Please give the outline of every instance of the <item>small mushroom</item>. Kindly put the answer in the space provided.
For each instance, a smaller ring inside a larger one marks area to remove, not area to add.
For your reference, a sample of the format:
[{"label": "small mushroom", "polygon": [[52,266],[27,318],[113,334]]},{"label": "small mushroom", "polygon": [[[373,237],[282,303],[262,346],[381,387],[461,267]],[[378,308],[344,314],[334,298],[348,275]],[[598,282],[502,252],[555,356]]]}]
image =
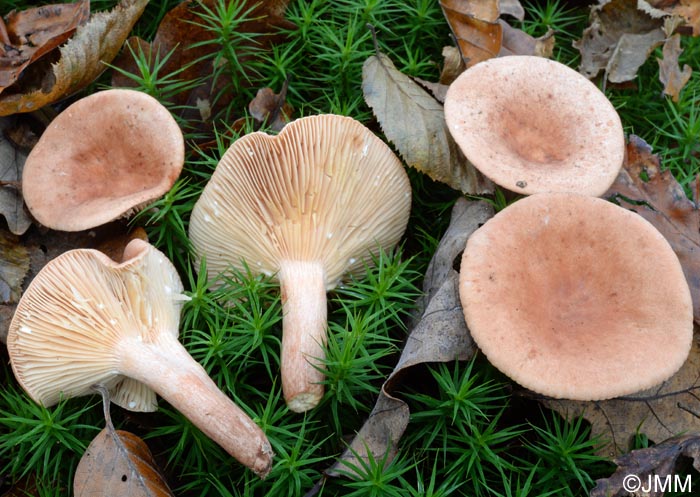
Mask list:
[{"label": "small mushroom", "polygon": [[682,366],[690,351],[693,334],[693,313],[690,292],[680,264],[669,243],[651,224],[638,215],[602,199],[572,194],[535,194],[519,200],[494,216],[469,238],[461,263],[460,294],[467,324],[475,341],[492,364],[526,388],[551,397],[579,400],[601,400],[629,394],[652,387],[666,380]]},{"label": "small mushroom", "polygon": [[404,232],[410,211],[411,191],[407,176],[400,162],[387,145],[354,119],[335,115],[321,115],[301,118],[286,125],[278,136],[273,137],[261,132],[252,133],[237,140],[224,155],[193,210],[190,225],[190,237],[198,257],[206,259],[209,278],[213,280],[230,267],[242,268],[245,262],[254,271],[277,277],[280,283],[283,307],[283,333],[281,359],[281,373],[284,396],[290,410],[301,412],[314,407],[323,395],[321,363],[326,336],[326,292],[334,288],[345,275],[362,271],[380,249],[387,250],[396,244]]},{"label": "small mushroom", "polygon": [[272,450],[262,430],[214,384],[205,371],[188,353],[178,340],[179,315],[184,296],[181,282],[175,269],[165,256],[143,240],[135,239],[126,246],[123,263],[116,263],[100,252],[92,249],[71,250],[50,261],[33,280],[20,300],[9,329],[7,344],[13,370],[19,383],[35,401],[46,406],[54,405],[62,396],[67,398],[94,393],[93,385],[102,385],[109,390],[115,403],[129,410],[151,411],[156,409],[155,391],[182,413],[230,454],[263,478],[271,468]]},{"label": "small mushroom", "polygon": [[77,101],[67,108],[50,123],[27,158],[24,166],[22,178],[22,192],[26,205],[37,221],[49,228],[66,231],[78,231],[95,227],[138,211],[167,192],[178,178],[184,163],[184,140],[180,129],[168,110],[147,94],[132,90],[113,89],[95,93]]},{"label": "small mushroom", "polygon": [[509,190],[523,194],[542,192],[569,192],[595,196],[602,195],[614,181],[622,165],[625,150],[624,135],[620,119],[614,108],[601,91],[582,75],[558,62],[535,56],[505,56],[484,61],[463,72],[449,87],[444,106],[445,117],[450,133],[471,163],[490,179]]}]

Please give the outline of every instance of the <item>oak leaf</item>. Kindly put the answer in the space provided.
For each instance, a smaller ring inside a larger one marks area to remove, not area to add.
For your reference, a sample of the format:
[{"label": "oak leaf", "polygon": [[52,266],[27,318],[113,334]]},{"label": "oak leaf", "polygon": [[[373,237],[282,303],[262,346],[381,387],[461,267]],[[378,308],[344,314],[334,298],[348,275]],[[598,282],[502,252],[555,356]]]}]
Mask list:
[{"label": "oak leaf", "polygon": [[87,23],[77,28],[72,38],[58,50],[58,60],[51,64],[41,67],[46,57],[32,65],[32,72],[19,80],[16,84],[9,87],[0,95],[0,115],[8,115],[21,112],[30,112],[59,100],[85,87],[104,71],[106,63],[110,62],[117,54],[126,38],[148,3],[148,0],[120,0],[119,4],[110,11],[94,13]]},{"label": "oak leaf", "polygon": [[341,457],[327,473],[330,477],[342,474],[352,476],[358,457],[368,460],[370,455],[376,460],[391,461],[397,452],[397,445],[408,424],[409,406],[394,393],[401,390],[402,377],[408,369],[419,364],[469,359],[474,354],[476,347],[467,328],[459,298],[459,275],[454,268],[454,263],[464,249],[467,238],[493,215],[493,209],[484,202],[470,202],[461,197],[453,208],[450,223],[427,269],[423,285],[423,297],[418,301],[417,322],[410,332],[401,355],[395,368],[382,387],[379,397],[369,417]]},{"label": "oak leaf", "polygon": [[696,203],[688,199],[683,189],[669,170],[662,170],[659,156],[652,153],[651,147],[640,138],[634,135],[630,135],[626,150],[626,158],[618,177],[604,196],[615,199],[622,206],[636,212],[652,224],[668,241],[679,259],[691,291],[695,322],[700,324],[700,212]]},{"label": "oak leaf", "polygon": [[372,109],[385,135],[393,144],[408,165],[428,175],[433,179],[447,184],[453,188],[467,194],[486,193],[492,191],[493,186],[466,159],[448,131],[444,116],[443,106],[412,79],[398,71],[388,57],[379,51],[364,62],[362,76],[362,87],[365,100]]},{"label": "oak leaf", "polygon": [[593,401],[589,402],[562,400],[541,400],[544,405],[556,410],[569,420],[583,415],[591,424],[591,436],[598,436],[610,443],[601,449],[601,455],[611,457],[628,452],[633,438],[637,432],[643,433],[651,440],[658,443],[681,434],[691,432],[700,432],[700,346],[696,329],[693,346],[688,359],[677,373],[661,385],[635,394],[604,401]]}]

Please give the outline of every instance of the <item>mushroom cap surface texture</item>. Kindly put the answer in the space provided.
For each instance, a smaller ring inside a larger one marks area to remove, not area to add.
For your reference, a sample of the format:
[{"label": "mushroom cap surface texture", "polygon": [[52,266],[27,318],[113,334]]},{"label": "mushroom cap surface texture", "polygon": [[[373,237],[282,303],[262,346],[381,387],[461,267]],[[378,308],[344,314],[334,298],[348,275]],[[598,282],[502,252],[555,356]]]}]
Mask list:
[{"label": "mushroom cap surface texture", "polygon": [[566,192],[597,196],[602,195],[614,181],[623,163],[625,146],[623,128],[617,112],[602,92],[581,74],[558,62],[535,56],[505,56],[480,62],[462,73],[449,87],[444,106],[445,118],[450,132],[470,162],[492,181],[512,191],[523,194],[546,192]]},{"label": "mushroom cap surface texture", "polygon": [[344,274],[362,271],[380,247],[393,247],[403,234],[410,214],[411,194],[410,183],[401,163],[388,146],[363,125],[349,117],[328,114],[301,118],[287,124],[276,137],[257,131],[235,141],[224,155],[192,212],[189,234],[198,257],[205,256],[209,277],[213,278],[232,266],[242,269],[244,260],[253,271],[270,275],[279,273],[281,261],[319,261],[325,272],[325,286],[327,290],[334,288]]},{"label": "mushroom cap surface texture", "polygon": [[134,90],[113,89],[96,93],[79,100],[68,107],[51,122],[29,155],[24,166],[22,180],[22,192],[28,208],[37,221],[49,228],[66,231],[79,231],[101,225],[140,209],[168,191],[179,176],[184,163],[184,139],[180,129],[170,112],[151,96]]},{"label": "mushroom cap surface texture", "polygon": [[469,238],[462,259],[460,274],[460,295],[467,324],[475,341],[493,365],[524,387],[547,396],[579,400],[601,400],[629,394],[657,385],[669,378],[682,366],[690,351],[693,334],[693,314],[690,292],[680,264],[670,245],[656,229],[639,215],[599,198],[558,193],[532,195],[516,202],[495,215]]},{"label": "mushroom cap surface texture", "polygon": [[152,411],[156,409],[156,396],[152,389],[135,380],[119,375],[119,349],[121,343],[134,340],[144,343],[156,342],[161,334],[178,335],[179,316],[184,297],[182,284],[175,268],[163,254],[143,240],[135,239],[126,246],[122,263],[116,262],[97,250],[79,249],[68,251],[49,262],[32,281],[20,300],[9,328],[7,344],[13,370],[18,381],[34,400],[46,406],[55,405],[60,399],[96,393],[90,388],[98,382],[109,388],[113,402],[131,411]]}]

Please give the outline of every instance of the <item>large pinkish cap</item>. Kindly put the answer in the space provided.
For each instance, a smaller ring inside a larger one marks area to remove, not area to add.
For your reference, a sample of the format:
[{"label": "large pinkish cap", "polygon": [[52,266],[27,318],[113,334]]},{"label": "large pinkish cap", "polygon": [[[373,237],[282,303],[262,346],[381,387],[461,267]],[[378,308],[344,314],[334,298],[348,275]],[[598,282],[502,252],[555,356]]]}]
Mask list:
[{"label": "large pinkish cap", "polygon": [[629,394],[661,384],[679,369],[689,355],[693,334],[693,314],[690,292],[679,262],[670,245],[656,229],[639,215],[599,198],[558,193],[532,195],[516,202],[496,215],[469,238],[461,263],[460,294],[466,320],[474,339],[491,363],[524,387],[551,397],[581,400],[601,400]]},{"label": "large pinkish cap", "polygon": [[622,165],[625,148],[623,128],[617,112],[602,92],[582,75],[562,64],[545,58],[532,56],[506,56],[480,62],[462,73],[451,85],[447,93],[444,108],[448,129],[470,162],[491,180],[509,190],[524,194],[543,192],[568,192],[596,196],[602,195],[615,180]]},{"label": "large pinkish cap", "polygon": [[50,228],[66,231],[78,231],[95,227],[139,210],[167,192],[178,178],[184,163],[184,139],[180,129],[169,111],[155,99],[144,93],[131,90],[112,89],[96,93],[75,102],[55,118],[46,129],[25,162],[22,179],[22,191],[26,205],[37,221]]}]

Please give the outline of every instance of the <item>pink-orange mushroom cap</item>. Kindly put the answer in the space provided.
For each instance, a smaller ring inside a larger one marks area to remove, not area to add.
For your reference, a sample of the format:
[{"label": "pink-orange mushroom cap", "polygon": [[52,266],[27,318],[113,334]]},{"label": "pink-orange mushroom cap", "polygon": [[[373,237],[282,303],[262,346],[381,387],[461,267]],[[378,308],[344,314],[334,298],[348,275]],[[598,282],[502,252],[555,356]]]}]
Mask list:
[{"label": "pink-orange mushroom cap", "polygon": [[670,245],[656,229],[639,215],[599,198],[563,193],[533,195],[517,201],[497,214],[470,237],[462,258],[460,277],[460,295],[467,324],[475,341],[492,364],[526,388],[550,397],[580,400],[601,400],[626,395],[658,385],[674,374],[684,363],[691,348],[693,333],[693,314],[690,292],[679,262]]},{"label": "pink-orange mushroom cap", "polygon": [[58,115],[48,126],[27,158],[22,175],[22,192],[27,207],[38,222],[50,228],[65,231],[78,231],[92,228],[138,211],[167,192],[179,176],[184,163],[184,140],[181,130],[169,111],[154,98],[142,92],[123,89],[111,89],[92,94],[75,102]]},{"label": "pink-orange mushroom cap", "polygon": [[602,195],[615,180],[623,163],[625,147],[623,128],[617,112],[602,92],[581,74],[558,62],[535,56],[504,56],[480,62],[462,73],[449,87],[444,106],[445,117],[449,131],[469,161],[487,177],[504,188],[522,194],[545,192],[569,192],[595,196]]}]

